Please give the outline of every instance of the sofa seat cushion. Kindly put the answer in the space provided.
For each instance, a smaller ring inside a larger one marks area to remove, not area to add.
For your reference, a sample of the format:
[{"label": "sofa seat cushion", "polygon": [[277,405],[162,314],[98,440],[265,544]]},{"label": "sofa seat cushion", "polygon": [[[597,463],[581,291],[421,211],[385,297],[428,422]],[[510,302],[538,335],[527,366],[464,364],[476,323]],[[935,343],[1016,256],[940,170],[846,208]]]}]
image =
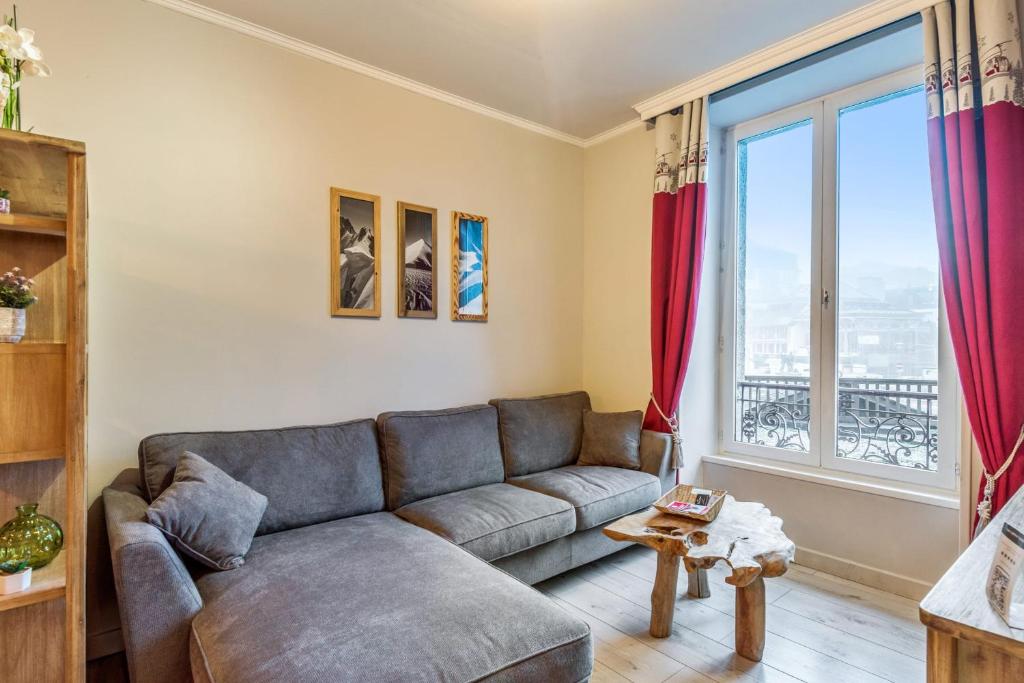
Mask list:
[{"label": "sofa seat cushion", "polygon": [[643,472],[603,466],[569,466],[509,479],[510,484],[565,500],[575,508],[577,530],[588,529],[649,506],[661,496],[661,484],[657,477]]},{"label": "sofa seat cushion", "polygon": [[418,501],[398,509],[395,514],[416,525],[425,528],[462,547],[484,560],[491,561],[569,535],[576,529],[576,519],[572,505],[561,499],[503,483],[472,488]]},{"label": "sofa seat cushion", "polygon": [[536,591],[429,532],[387,513],[375,513],[257,537],[242,568],[229,572],[211,572],[196,579],[205,605],[191,624],[191,660],[196,680],[217,683],[279,683],[283,681],[580,681],[590,675],[593,650],[588,626]]}]

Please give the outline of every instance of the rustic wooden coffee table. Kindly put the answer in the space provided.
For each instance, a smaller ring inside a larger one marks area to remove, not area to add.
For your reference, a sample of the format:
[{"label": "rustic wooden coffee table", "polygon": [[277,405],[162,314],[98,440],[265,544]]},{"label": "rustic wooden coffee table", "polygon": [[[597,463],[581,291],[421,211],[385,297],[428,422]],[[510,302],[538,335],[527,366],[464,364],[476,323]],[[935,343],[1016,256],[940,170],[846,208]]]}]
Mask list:
[{"label": "rustic wooden coffee table", "polygon": [[710,596],[705,570],[724,560],[733,569],[726,582],[736,587],[736,631],[735,649],[738,654],[754,661],[761,661],[765,638],[765,617],[764,578],[780,576],[786,572],[795,552],[795,545],[782,531],[783,520],[775,516],[761,503],[736,501],[728,495],[715,521],[707,522],[662,513],[653,508],[617,520],[603,530],[606,535],[615,540],[641,543],[658,551],[656,576],[651,598],[651,636],[668,637],[672,630],[680,557],[688,574],[688,592],[691,597],[700,598]]}]

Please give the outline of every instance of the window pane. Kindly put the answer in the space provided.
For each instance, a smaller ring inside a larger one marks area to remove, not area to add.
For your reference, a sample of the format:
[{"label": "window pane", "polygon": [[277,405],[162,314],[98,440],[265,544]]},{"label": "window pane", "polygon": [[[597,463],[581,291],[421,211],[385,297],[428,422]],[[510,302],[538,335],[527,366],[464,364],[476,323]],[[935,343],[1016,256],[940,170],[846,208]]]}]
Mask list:
[{"label": "window pane", "polygon": [[914,88],[840,110],[838,126],[838,219],[837,357],[837,454],[841,457],[934,471],[937,467],[938,425],[938,344],[939,292],[938,257],[929,176],[923,88]]},{"label": "window pane", "polygon": [[809,313],[811,270],[813,127],[810,119],[738,142],[738,211],[735,356],[736,360],[736,441],[804,452],[809,451],[810,387],[810,317]]}]

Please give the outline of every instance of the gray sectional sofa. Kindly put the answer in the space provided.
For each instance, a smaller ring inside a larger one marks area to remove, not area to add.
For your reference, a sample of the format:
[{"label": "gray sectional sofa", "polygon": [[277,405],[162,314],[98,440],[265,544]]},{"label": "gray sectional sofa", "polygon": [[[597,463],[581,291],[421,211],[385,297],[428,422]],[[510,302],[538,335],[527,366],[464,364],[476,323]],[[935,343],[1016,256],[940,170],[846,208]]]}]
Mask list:
[{"label": "gray sectional sofa", "polygon": [[[372,681],[580,681],[588,679],[593,662],[589,627],[528,586],[622,548],[600,533],[606,522],[650,505],[671,483],[668,437],[651,432],[641,434],[641,470],[574,465],[580,452],[583,411],[591,406],[587,394],[579,392],[531,399],[509,399],[449,410],[385,413],[376,418],[330,425],[254,431],[159,434],[141,441],[138,470],[126,470],[103,493],[117,591],[131,676],[135,682],[195,681],[217,683]],[[175,463],[185,449],[196,453],[267,497],[268,505],[243,566],[229,571],[210,571],[184,560],[145,518],[146,506],[171,483]]]}]

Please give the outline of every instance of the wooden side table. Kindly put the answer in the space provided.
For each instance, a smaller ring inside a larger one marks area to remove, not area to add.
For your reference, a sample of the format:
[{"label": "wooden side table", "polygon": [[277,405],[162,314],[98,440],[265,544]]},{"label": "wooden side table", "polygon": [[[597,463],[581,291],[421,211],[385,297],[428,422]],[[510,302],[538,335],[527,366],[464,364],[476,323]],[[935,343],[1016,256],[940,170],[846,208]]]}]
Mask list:
[{"label": "wooden side table", "polygon": [[1018,491],[936,584],[920,604],[920,619],[927,627],[927,679],[929,683],[946,683],[1024,681],[1024,629],[1011,629],[989,605],[985,591],[988,576],[1004,520],[1024,528],[1024,489]]},{"label": "wooden side table", "polygon": [[728,495],[721,511],[715,521],[707,522],[662,513],[653,508],[617,520],[604,529],[605,534],[615,540],[641,543],[657,551],[657,572],[651,598],[651,636],[668,637],[672,631],[680,557],[688,574],[688,592],[691,597],[701,598],[710,596],[706,571],[722,560],[733,569],[726,582],[736,587],[736,653],[754,661],[761,661],[765,639],[765,607],[763,579],[783,575],[795,553],[795,545],[782,531],[783,520],[775,516],[761,503],[736,501]]}]

